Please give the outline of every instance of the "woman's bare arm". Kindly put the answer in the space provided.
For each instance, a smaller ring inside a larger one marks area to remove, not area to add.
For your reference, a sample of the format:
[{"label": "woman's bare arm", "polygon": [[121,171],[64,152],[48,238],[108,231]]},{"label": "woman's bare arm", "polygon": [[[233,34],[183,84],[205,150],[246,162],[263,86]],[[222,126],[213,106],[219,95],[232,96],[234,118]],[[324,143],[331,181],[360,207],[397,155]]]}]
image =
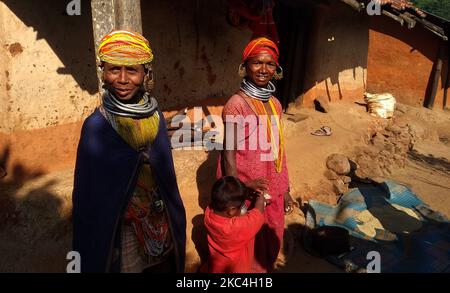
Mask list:
[{"label": "woman's bare arm", "polygon": [[[236,164],[236,159],[237,139],[236,135],[237,131],[237,123],[225,123],[224,134],[225,132],[224,139],[223,164],[224,170],[224,176],[231,176],[238,177],[237,169]],[[232,149],[227,149],[227,137],[233,139]],[[227,132],[230,131],[230,133]]]}]

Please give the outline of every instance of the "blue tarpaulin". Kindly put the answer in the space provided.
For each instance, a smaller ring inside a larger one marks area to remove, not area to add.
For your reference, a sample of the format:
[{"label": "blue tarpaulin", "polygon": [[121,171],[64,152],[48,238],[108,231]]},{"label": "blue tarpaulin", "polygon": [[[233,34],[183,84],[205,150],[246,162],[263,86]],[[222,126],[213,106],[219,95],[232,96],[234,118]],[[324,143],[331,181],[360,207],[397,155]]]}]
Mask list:
[{"label": "blue tarpaulin", "polygon": [[381,262],[380,267],[381,272],[416,272],[420,273],[443,272],[450,272],[450,222],[442,214],[433,210],[408,188],[392,181],[387,181],[376,186],[361,187],[353,190],[341,197],[337,205],[335,206],[312,200],[308,202],[308,209],[306,215],[306,226],[310,228],[326,226],[335,226],[347,229],[351,237],[351,251],[340,255],[326,256],[329,261],[349,271],[363,271],[372,260],[368,255],[371,250],[379,253]]}]

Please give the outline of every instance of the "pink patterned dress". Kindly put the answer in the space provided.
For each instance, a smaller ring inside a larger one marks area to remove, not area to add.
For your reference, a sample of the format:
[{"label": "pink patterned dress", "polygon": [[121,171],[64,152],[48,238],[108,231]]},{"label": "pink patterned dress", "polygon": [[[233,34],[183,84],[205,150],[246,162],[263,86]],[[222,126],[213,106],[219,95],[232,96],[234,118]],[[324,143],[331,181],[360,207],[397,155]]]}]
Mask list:
[{"label": "pink patterned dress", "polygon": [[[277,173],[274,161],[263,161],[260,156],[272,151],[261,149],[258,138],[258,143],[255,150],[249,150],[247,146],[244,150],[236,150],[236,165],[239,179],[244,182],[250,181],[262,177],[268,179],[269,183],[268,188],[268,192],[271,197],[270,204],[266,206],[264,214],[265,222],[262,228],[256,237],[255,244],[255,262],[252,268],[253,272],[268,272],[272,271],[282,244],[284,229],[284,194],[288,191],[289,185],[288,171],[286,164],[286,157],[283,151],[282,165],[281,172]],[[234,116],[241,115],[245,118],[251,115],[257,116],[246,100],[238,94],[234,94],[228,101],[224,107],[222,116],[225,122],[229,115]],[[260,135],[259,129],[267,129],[253,127],[246,123],[244,125],[237,123],[239,127],[245,128],[245,141],[246,147],[249,143],[249,139],[254,131],[258,131],[256,135]],[[276,98],[272,97],[277,113],[281,119],[282,108],[280,103]],[[222,175],[221,158],[219,158],[217,173],[219,179]],[[263,119],[258,119],[259,123],[264,123]],[[238,145],[243,142],[238,140]],[[272,128],[274,132],[278,130]]]}]

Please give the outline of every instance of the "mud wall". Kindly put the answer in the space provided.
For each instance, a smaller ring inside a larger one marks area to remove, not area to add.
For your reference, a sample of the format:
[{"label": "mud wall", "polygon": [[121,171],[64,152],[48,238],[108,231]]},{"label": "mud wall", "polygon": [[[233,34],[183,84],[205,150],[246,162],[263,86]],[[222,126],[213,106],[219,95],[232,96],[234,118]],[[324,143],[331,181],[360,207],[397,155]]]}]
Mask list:
[{"label": "mud wall", "polygon": [[[383,92],[392,92],[399,102],[415,106],[423,106],[424,102],[430,91],[433,75],[433,65],[439,53],[439,48],[441,41],[438,37],[418,24],[411,30],[401,26],[398,22],[383,16],[370,17],[369,47],[367,81],[367,91],[376,93]],[[441,76],[435,101],[435,109],[442,109],[444,106],[443,102],[444,88],[448,64],[448,56],[444,55],[444,66]],[[448,53],[448,43],[445,43],[443,51]]]},{"label": "mud wall", "polygon": [[7,129],[10,127],[9,124],[7,108],[9,100],[9,94],[10,86],[8,82],[10,69],[10,60],[6,46],[4,46],[5,42],[5,28],[3,24],[4,23],[5,15],[4,17],[5,12],[2,8],[3,3],[0,3],[0,132],[3,129]]},{"label": "mud wall", "polygon": [[329,101],[337,101],[344,100],[348,101],[361,100],[365,89],[366,81],[367,53],[369,37],[368,32],[368,22],[366,14],[358,14],[350,7],[338,1],[336,1],[327,6],[319,6],[315,14],[316,15],[314,23],[311,22],[312,30],[306,68],[305,89],[305,93],[303,96],[303,104],[307,106],[313,105],[313,100],[320,96],[328,97]]},{"label": "mud wall", "polygon": [[96,103],[97,81],[95,75],[92,34],[89,10],[86,6],[81,16],[68,16],[63,14],[66,5],[65,1],[13,1],[5,0],[0,5],[2,36],[2,46],[6,51],[7,69],[3,69],[3,57],[1,66],[3,72],[8,71],[6,83],[9,99],[6,101],[8,122],[0,124],[0,131],[8,133],[18,130],[25,130],[36,129],[78,121],[85,117]]},{"label": "mud wall", "polygon": [[79,136],[80,123],[98,103],[97,93],[98,89],[93,51],[92,28],[90,21],[90,8],[82,2],[82,16],[69,16],[65,15],[66,1],[28,1],[3,0],[0,4],[0,155],[0,165],[8,171],[8,178],[20,181],[36,174],[73,165],[73,160]]},{"label": "mud wall", "polygon": [[[141,2],[143,29],[144,34],[150,41],[155,54],[154,67],[156,83],[155,88],[155,94],[164,109],[171,109],[175,107],[195,104],[200,100],[209,98],[212,103],[215,98],[229,97],[239,87],[240,79],[237,74],[237,70],[240,63],[243,49],[252,36],[249,30],[241,31],[230,26],[225,22],[226,10],[225,1],[210,1],[206,0],[192,1],[188,0],[168,1],[151,0]],[[218,103],[222,103],[219,98]]]},{"label": "mud wall", "polygon": [[[90,1],[81,1],[81,16],[68,16],[65,12],[68,1],[52,0],[42,2],[29,0],[3,0],[0,5],[0,165],[16,178],[26,178],[28,174],[47,172],[73,167],[82,122],[95,108],[99,102]],[[154,94],[163,110],[170,111],[182,106],[202,104],[217,106],[223,104],[225,98],[237,89],[240,78],[236,75],[242,50],[252,34],[248,30],[242,31],[230,27],[225,21],[226,11],[225,0],[215,1],[200,0],[196,1],[182,0],[172,1],[142,0],[143,33],[149,39],[155,54],[154,68],[155,82]]]}]

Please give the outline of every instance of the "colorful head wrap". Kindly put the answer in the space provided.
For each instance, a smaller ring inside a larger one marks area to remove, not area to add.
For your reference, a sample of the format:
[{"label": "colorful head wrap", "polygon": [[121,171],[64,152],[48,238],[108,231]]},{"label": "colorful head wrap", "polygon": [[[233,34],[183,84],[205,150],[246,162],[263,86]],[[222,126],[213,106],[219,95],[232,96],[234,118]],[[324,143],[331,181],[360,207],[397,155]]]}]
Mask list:
[{"label": "colorful head wrap", "polygon": [[249,58],[253,57],[257,55],[262,51],[266,51],[272,56],[278,66],[279,64],[278,60],[279,56],[279,51],[277,46],[274,42],[269,39],[263,37],[252,40],[248,45],[247,45],[243,53],[243,57],[242,62],[245,62]]},{"label": "colorful head wrap", "polygon": [[103,37],[100,42],[98,49],[98,57],[101,61],[117,65],[133,65],[150,63],[153,59],[153,54],[149,44],[148,40],[138,33],[121,30],[113,31]]}]

